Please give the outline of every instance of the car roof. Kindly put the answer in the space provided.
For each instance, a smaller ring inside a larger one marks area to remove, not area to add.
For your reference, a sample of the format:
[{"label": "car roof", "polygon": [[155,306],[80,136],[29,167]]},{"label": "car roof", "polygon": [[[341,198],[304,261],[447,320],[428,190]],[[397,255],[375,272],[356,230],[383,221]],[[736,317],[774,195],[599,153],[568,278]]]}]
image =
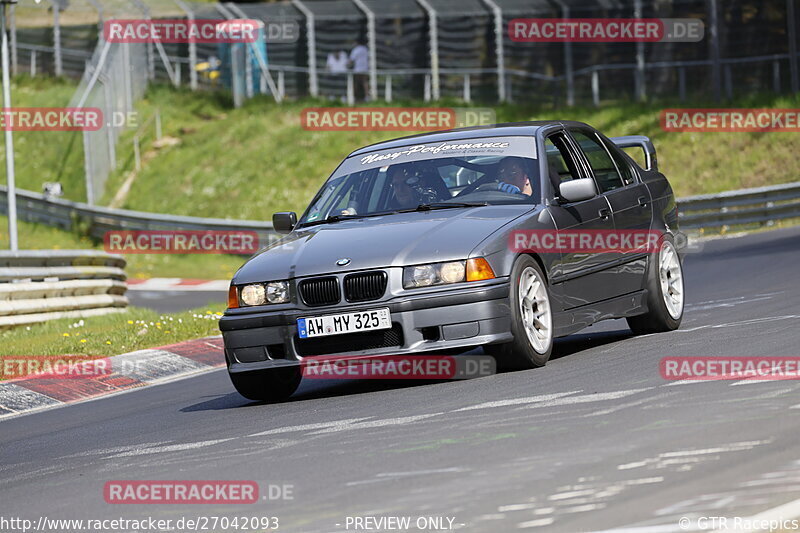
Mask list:
[{"label": "car roof", "polygon": [[528,121],[462,128],[414,135],[381,142],[366,146],[351,153],[348,157],[360,155],[380,150],[397,148],[421,143],[436,142],[443,142],[491,137],[520,136],[535,136],[539,130],[551,126],[565,126],[590,127],[583,122],[559,120],[546,120],[544,121]]}]

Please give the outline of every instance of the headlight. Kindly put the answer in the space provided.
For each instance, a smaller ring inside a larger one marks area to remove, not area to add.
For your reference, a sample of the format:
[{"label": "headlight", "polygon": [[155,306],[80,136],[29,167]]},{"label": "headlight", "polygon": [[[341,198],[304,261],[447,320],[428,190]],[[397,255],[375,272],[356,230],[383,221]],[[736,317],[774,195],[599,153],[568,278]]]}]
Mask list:
[{"label": "headlight", "polygon": [[287,281],[279,281],[277,282],[271,282],[266,285],[266,296],[267,302],[273,304],[289,302],[289,285]]},{"label": "headlight", "polygon": [[404,287],[408,288],[408,286],[415,287],[423,287],[432,285],[437,282],[437,273],[435,267],[432,265],[420,265],[405,270]]},{"label": "headlight", "polygon": [[263,285],[257,284],[243,286],[241,289],[240,296],[242,301],[245,305],[252,306],[262,305],[266,303],[266,291]]},{"label": "headlight", "polygon": [[247,306],[255,306],[269,304],[285,303],[289,301],[289,285],[287,281],[277,281],[275,282],[269,282],[265,284],[253,284],[242,286],[240,290],[240,298],[243,304]]},{"label": "headlight", "polygon": [[406,289],[471,281],[477,281],[491,279],[495,277],[493,270],[485,258],[480,257],[469,259],[465,261],[457,261],[419,265],[404,268],[403,277],[403,287]]},{"label": "headlight", "polygon": [[465,266],[464,262],[449,262],[441,265],[439,272],[440,279],[445,283],[455,283],[464,281],[465,277]]},{"label": "headlight", "polygon": [[465,281],[465,261],[456,261],[452,262],[439,263],[407,267],[404,269],[403,284],[404,288],[408,288],[425,287],[435,285],[456,283]]}]

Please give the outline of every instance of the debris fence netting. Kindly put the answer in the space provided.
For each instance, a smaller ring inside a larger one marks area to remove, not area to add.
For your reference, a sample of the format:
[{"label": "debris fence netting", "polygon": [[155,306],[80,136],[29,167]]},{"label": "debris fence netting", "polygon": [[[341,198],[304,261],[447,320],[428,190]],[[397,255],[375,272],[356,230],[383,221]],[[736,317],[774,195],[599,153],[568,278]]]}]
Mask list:
[{"label": "debris fence netting", "polygon": [[[507,99],[563,102],[569,83],[576,102],[588,103],[597,98],[635,98],[639,89],[647,97],[681,95],[710,97],[720,90],[725,97],[739,92],[791,90],[797,82],[788,54],[797,50],[797,11],[790,17],[790,1],[770,0],[755,3],[743,0],[619,0],[604,3],[582,0],[308,0],[262,3],[210,3],[169,0],[50,0],[37,5],[31,0],[22,0],[14,9],[17,70],[81,77],[85,63],[95,49],[102,21],[111,18],[185,18],[191,13],[196,19],[246,17],[268,22],[291,21],[299,30],[294,41],[266,40],[266,62],[284,97],[304,97],[313,89],[322,97],[347,99],[348,75],[328,69],[328,58],[342,52],[348,55],[358,41],[374,48],[377,98],[430,98],[432,85],[440,86],[440,96],[492,101],[499,98],[502,83]],[[704,22],[705,34],[700,42],[572,42],[516,42],[508,35],[509,22],[519,18],[644,18],[695,19]],[[181,85],[192,78],[188,44],[163,44]],[[202,63],[228,52],[215,45],[197,44],[195,61]],[[173,81],[159,56],[153,62],[156,79]],[[204,72],[196,79],[199,88],[217,84]],[[438,68],[437,80],[430,79],[435,55]],[[362,80],[350,81],[357,93]],[[793,33],[795,47],[789,44]],[[147,53],[158,53],[148,46]]]}]

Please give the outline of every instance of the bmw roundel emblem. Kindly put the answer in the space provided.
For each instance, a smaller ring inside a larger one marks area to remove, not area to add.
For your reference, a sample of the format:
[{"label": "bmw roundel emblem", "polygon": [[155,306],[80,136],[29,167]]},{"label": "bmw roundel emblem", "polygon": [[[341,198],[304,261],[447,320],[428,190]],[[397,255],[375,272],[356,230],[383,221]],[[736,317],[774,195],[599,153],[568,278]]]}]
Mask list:
[{"label": "bmw roundel emblem", "polygon": [[340,266],[344,266],[348,265],[351,261],[351,259],[349,258],[342,258],[336,261],[336,265]]}]

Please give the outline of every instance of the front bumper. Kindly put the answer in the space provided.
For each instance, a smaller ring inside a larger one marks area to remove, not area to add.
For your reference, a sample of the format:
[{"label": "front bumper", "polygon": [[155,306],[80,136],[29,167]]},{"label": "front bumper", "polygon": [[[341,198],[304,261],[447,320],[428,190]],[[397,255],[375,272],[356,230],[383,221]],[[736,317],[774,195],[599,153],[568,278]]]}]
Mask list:
[{"label": "front bumper", "polygon": [[[480,345],[508,342],[513,339],[510,329],[509,283],[507,278],[471,287],[467,286],[408,294],[387,299],[358,304],[347,304],[311,309],[292,307],[271,311],[241,309],[230,311],[220,319],[219,325],[222,332],[229,369],[231,373],[299,365],[304,358],[316,355],[365,355],[374,356],[428,353]],[[317,338],[310,343],[297,337],[297,318],[371,309],[389,307],[393,326],[393,330],[383,330],[385,339],[366,349],[359,349],[367,333],[346,334]]]}]

